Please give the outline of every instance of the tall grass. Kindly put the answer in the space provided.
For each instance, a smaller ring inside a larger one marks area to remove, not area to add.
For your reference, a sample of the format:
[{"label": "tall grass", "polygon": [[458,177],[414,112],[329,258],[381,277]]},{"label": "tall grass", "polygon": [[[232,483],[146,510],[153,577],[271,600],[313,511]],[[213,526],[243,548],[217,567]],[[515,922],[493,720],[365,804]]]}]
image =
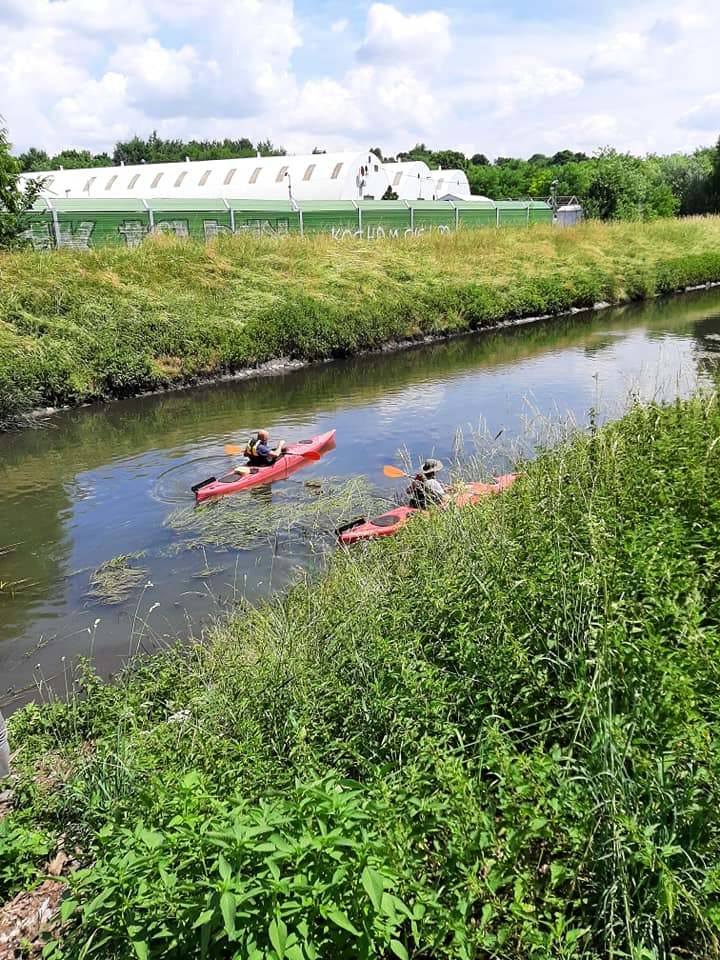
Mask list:
[{"label": "tall grass", "polygon": [[539,226],[530,229],[473,231],[395,241],[334,241],[326,237],[265,239],[238,236],[203,245],[161,237],[132,250],[107,248],[82,252],[0,254],[0,422],[7,421],[26,408],[116,397],[225,373],[280,357],[309,359],[346,354],[399,339],[480,328],[508,319],[589,306],[600,300],[637,299],[720,279],[720,218],[639,224],[586,224],[568,231]]},{"label": "tall grass", "polygon": [[[12,717],[11,735],[23,746],[22,804],[0,827],[7,841],[0,859],[0,877],[32,875],[33,849],[62,833],[81,848],[87,867],[75,876],[64,956],[140,957],[445,957],[560,958],[717,956],[719,931],[720,783],[720,551],[720,406],[713,395],[665,406],[636,407],[621,421],[570,438],[525,466],[513,490],[471,508],[419,518],[393,540],[337,556],[321,580],[296,586],[287,598],[222,621],[205,643],[139,664],[112,687],[87,676],[82,695]],[[32,782],[32,771],[50,758],[65,771],[49,790]]]}]

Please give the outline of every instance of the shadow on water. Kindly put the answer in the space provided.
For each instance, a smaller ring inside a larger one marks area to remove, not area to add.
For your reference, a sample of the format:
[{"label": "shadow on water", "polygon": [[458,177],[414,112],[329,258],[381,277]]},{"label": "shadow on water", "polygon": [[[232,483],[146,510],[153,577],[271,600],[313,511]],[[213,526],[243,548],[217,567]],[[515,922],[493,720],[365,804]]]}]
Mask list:
[{"label": "shadow on water", "polygon": [[[382,477],[381,466],[406,448],[415,459],[429,455],[451,456],[456,429],[470,431],[482,422],[509,441],[524,433],[528,417],[571,414],[582,422],[590,407],[616,408],[631,390],[646,395],[681,393],[715,379],[720,347],[720,292],[709,292],[469,336],[403,350],[316,365],[269,378],[231,382],[60,413],[28,431],[0,436],[0,695],[56,673],[62,656],[93,655],[101,671],[114,672],[141,636],[143,646],[188,634],[216,611],[241,596],[257,599],[288,583],[298,566],[316,563],[316,547],[295,538],[257,537],[247,544],[202,545],[197,536],[168,522],[178,508],[192,507],[191,484],[230,466],[223,445],[241,442],[256,428],[268,427],[275,439],[298,439],[336,426],[337,449],[293,478],[221,509],[255,512],[256,522],[269,528],[295,504],[302,511],[331,476],[340,482],[362,474],[378,498],[393,498],[399,485]],[[142,554],[147,577],[127,601],[108,606],[88,595],[92,572],[115,556]]]}]

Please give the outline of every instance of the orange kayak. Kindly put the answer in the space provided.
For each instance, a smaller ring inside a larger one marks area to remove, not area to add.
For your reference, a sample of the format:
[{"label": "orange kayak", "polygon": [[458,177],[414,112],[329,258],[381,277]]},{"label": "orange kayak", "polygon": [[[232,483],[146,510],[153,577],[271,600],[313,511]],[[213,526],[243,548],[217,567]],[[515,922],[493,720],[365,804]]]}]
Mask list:
[{"label": "orange kayak", "polygon": [[[369,520],[359,519],[337,530],[337,537],[340,542],[347,545],[360,541],[390,536],[399,531],[415,514],[425,512],[408,506],[399,506]],[[507,474],[499,477],[492,483],[471,482],[452,499],[459,508],[476,503],[485,496],[500,492],[511,487],[517,478],[517,474]]]}]

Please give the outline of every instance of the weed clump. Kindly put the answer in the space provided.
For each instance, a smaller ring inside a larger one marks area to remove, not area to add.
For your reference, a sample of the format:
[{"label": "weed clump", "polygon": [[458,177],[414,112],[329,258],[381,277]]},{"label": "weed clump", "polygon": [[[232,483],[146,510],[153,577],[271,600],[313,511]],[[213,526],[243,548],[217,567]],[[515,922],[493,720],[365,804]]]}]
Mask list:
[{"label": "weed clump", "polygon": [[139,567],[133,565],[136,560],[141,557],[143,553],[138,553],[117,556],[99,566],[90,576],[88,596],[101,603],[109,605],[119,604],[128,599],[132,592],[147,576],[147,569]]}]

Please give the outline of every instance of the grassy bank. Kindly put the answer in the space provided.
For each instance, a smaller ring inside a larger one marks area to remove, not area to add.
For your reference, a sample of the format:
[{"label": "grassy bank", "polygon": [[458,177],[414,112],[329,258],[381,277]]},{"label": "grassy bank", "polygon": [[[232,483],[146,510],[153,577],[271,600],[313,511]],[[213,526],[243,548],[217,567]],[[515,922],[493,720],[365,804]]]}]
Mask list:
[{"label": "grassy bank", "polygon": [[258,611],[241,611],[202,647],[161,656],[109,687],[87,678],[84,697],[12,717],[11,735],[22,748],[14,812],[0,822],[0,894],[23,887],[61,842],[87,865],[73,876],[64,956],[132,957],[403,958],[561,958],[717,956],[720,931],[720,552],[720,407],[713,397],[634,410],[623,420],[567,441],[526,466],[514,490],[469,510],[435,515],[409,525],[397,539],[336,557],[325,577]]},{"label": "grassy bank", "polygon": [[312,359],[349,353],[404,338],[480,328],[508,319],[589,306],[600,300],[636,299],[720,279],[720,217],[644,224],[587,224],[567,232],[548,227],[464,232],[391,241],[334,241],[324,237],[269,239],[234,237],[203,246],[162,237],[135,250],[107,248],[94,252],[21,253],[0,255],[0,423],[29,408],[116,397],[237,370],[279,357]]}]

